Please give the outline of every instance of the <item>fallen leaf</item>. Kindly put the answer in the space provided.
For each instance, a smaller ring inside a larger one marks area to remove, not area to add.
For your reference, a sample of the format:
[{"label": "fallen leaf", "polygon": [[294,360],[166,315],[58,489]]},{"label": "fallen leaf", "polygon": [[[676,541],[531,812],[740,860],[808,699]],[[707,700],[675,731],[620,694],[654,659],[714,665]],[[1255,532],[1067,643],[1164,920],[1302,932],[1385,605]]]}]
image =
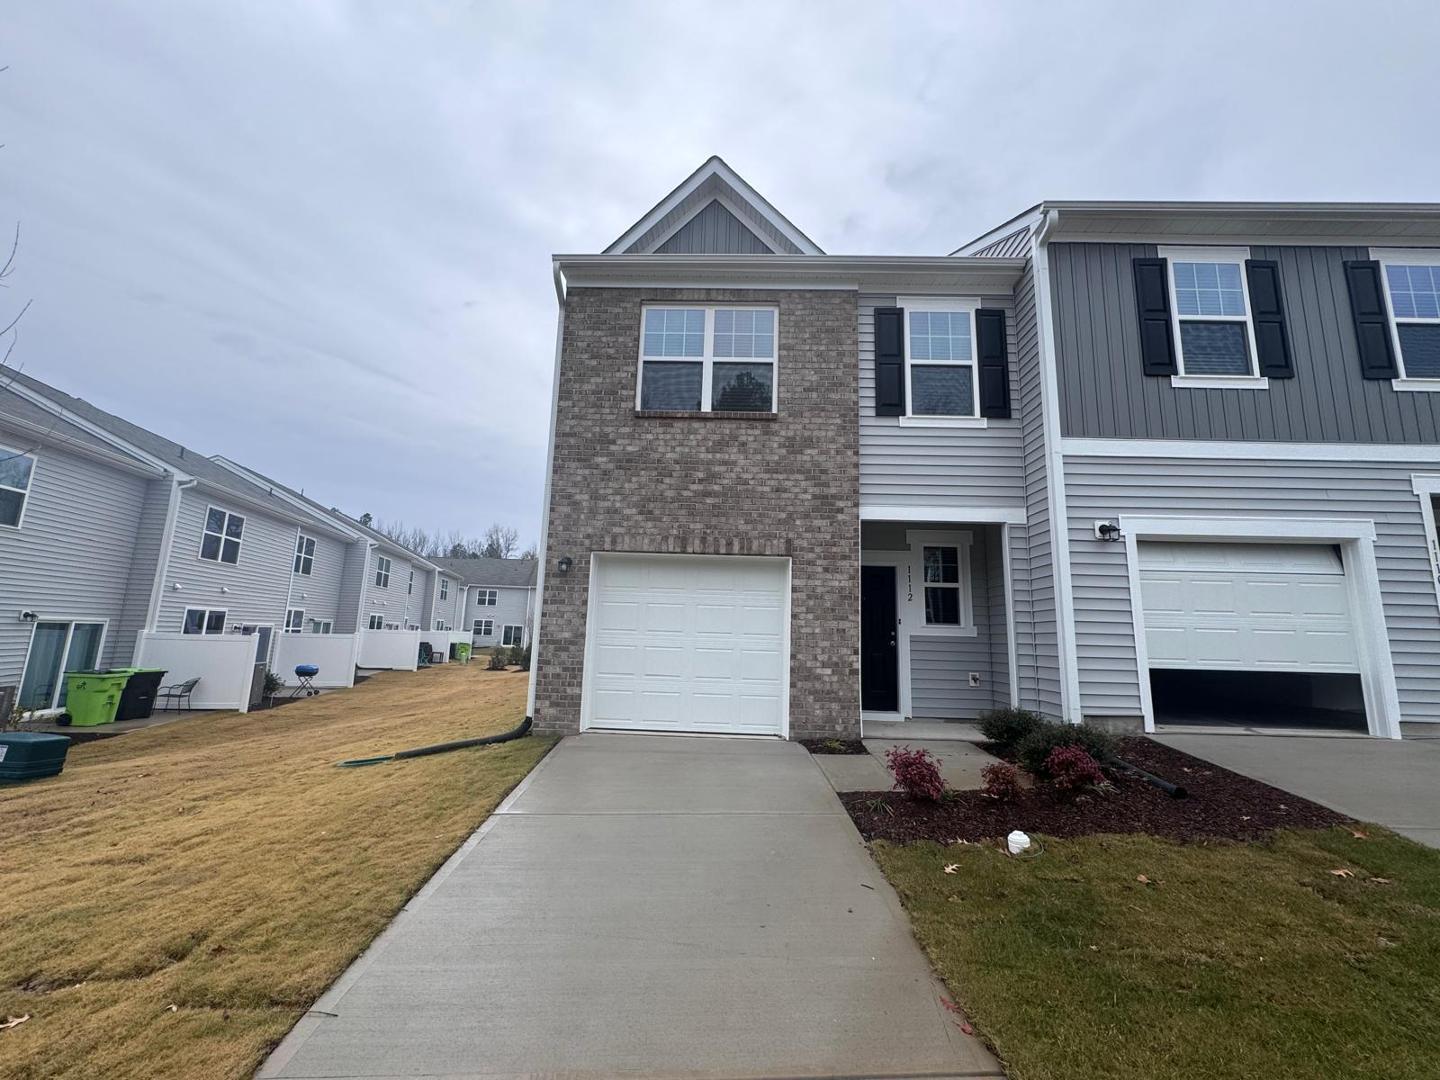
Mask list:
[{"label": "fallen leaf", "polygon": [[1095,945],[1088,946],[1090,951],[1099,951],[1099,946]]},{"label": "fallen leaf", "polygon": [[1331,875],[1343,878],[1354,878],[1354,872],[1345,868],[1339,868],[1328,871]]},{"label": "fallen leaf", "polygon": [[1145,884],[1150,884],[1151,882],[1149,878],[1144,874],[1139,874],[1136,879],[1138,883]]},{"label": "fallen leaf", "polygon": [[31,1018],[29,1014],[17,1017],[11,1015],[4,1023],[0,1023],[0,1030],[3,1030],[15,1027],[26,1022]]},{"label": "fallen leaf", "polygon": [[1363,831],[1357,830],[1351,830],[1352,837],[1356,839],[1369,839],[1368,834]]},{"label": "fallen leaf", "polygon": [[1375,884],[1386,885],[1393,884],[1392,880],[1382,877],[1371,877],[1366,880],[1370,883]]},{"label": "fallen leaf", "polygon": [[945,865],[943,872],[947,874],[953,874],[957,872],[959,868],[959,863],[952,863]]}]

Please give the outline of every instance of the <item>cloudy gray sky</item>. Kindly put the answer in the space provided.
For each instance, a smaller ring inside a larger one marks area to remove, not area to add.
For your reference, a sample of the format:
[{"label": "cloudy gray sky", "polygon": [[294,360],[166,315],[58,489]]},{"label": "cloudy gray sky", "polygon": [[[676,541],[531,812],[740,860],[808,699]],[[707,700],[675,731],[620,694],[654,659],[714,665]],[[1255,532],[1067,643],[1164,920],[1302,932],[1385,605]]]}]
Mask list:
[{"label": "cloudy gray sky", "polygon": [[602,249],[711,153],[719,153],[830,253],[943,253],[1043,197],[1440,200],[1435,57],[1440,38],[1440,5],[1277,3],[987,3],[523,3],[159,0],[7,3],[0,66],[0,221],[22,222],[21,264],[0,306],[33,297],[13,359],[32,374],[205,452],[228,454],[352,512],[477,533],[495,519],[534,539],[538,529],[555,309],[548,255]]}]

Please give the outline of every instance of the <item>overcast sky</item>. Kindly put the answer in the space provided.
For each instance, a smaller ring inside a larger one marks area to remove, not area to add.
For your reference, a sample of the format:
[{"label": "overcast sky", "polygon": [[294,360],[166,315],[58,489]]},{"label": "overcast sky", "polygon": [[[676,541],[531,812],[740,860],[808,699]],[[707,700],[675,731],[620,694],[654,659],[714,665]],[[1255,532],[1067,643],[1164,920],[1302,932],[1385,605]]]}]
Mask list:
[{"label": "overcast sky", "polygon": [[556,310],[548,255],[601,250],[707,157],[719,153],[829,253],[944,253],[1044,197],[1438,201],[1440,4],[1131,3],[898,5],[867,3],[526,3],[11,0],[0,46],[0,221],[21,221],[20,263],[0,312],[33,297],[12,361],[38,377],[204,452],[229,455],[353,513],[478,534],[495,519],[538,534]]}]

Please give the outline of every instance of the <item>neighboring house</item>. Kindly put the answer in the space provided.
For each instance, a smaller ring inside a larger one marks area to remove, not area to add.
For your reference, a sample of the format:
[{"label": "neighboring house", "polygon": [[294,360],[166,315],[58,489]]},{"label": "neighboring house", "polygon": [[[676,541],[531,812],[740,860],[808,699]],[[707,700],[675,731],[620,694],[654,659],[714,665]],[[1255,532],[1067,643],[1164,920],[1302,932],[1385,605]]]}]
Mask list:
[{"label": "neighboring house", "polygon": [[462,581],[464,589],[457,626],[471,631],[475,648],[529,644],[532,635],[538,562],[534,559],[474,558],[439,558],[432,561],[456,574]]},{"label": "neighboring house", "polygon": [[1015,704],[1060,719],[1137,730],[1176,720],[1342,726],[1398,737],[1400,722],[1440,722],[1440,615],[1433,502],[1440,476],[1440,206],[1044,203],[948,257],[828,256],[720,160],[713,157],[602,254],[555,257],[560,313],[531,713],[544,733],[599,728],[811,736],[902,731],[906,719],[972,720],[985,710]]}]

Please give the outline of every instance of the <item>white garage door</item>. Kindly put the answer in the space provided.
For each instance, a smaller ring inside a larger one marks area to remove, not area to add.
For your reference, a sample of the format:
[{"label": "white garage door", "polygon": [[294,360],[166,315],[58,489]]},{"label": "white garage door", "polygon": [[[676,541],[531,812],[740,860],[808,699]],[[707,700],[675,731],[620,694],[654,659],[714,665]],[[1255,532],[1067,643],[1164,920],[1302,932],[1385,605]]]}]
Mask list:
[{"label": "white garage door", "polygon": [[1359,670],[1347,584],[1340,555],[1333,546],[1150,542],[1139,544],[1146,641],[1150,667],[1223,670],[1354,672]]},{"label": "white garage door", "polygon": [[784,733],[788,660],[786,653],[788,562],[782,559],[734,557],[596,555],[591,602],[583,726],[595,728],[778,735]]}]

